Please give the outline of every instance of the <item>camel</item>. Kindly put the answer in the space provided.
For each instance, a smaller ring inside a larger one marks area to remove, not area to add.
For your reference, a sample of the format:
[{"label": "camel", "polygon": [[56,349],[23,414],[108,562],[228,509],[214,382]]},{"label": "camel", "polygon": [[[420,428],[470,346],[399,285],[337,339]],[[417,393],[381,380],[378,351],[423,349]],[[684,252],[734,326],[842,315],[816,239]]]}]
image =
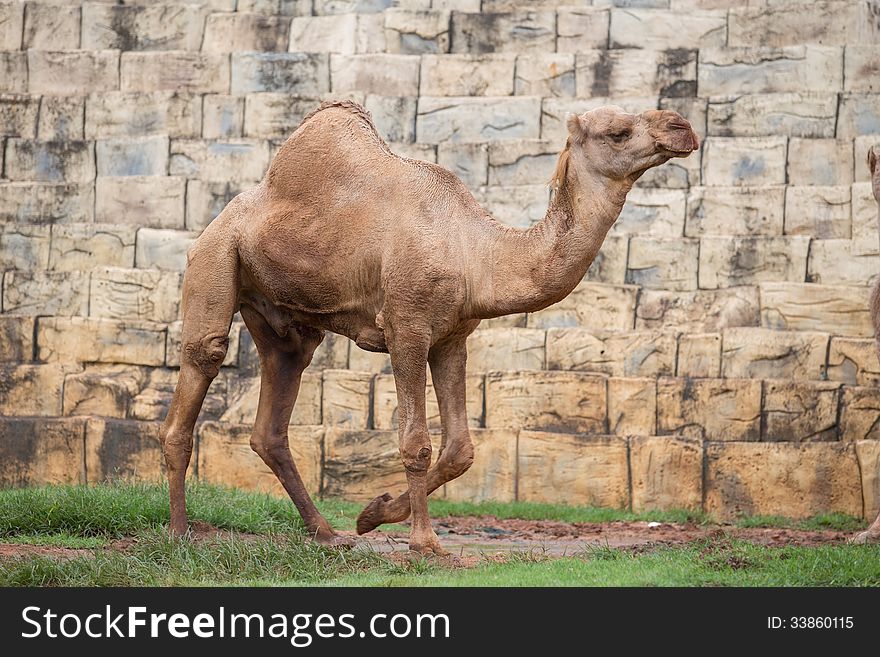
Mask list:
[{"label": "camel", "polygon": [[[632,185],[646,170],[698,150],[699,140],[688,122],[675,111],[651,110],[633,115],[611,105],[567,118],[568,136],[552,178],[553,196],[544,220],[527,230],[509,228],[491,218],[454,173],[434,164],[392,154],[364,108],[348,100],[321,103],[282,145],[259,185],[235,197],[205,230],[188,252],[182,292],[182,342],[179,378],[161,434],[169,485],[172,535],[187,532],[184,481],[193,446],[192,432],[208,387],[225,358],[232,315],[239,311],[256,344],[261,364],[261,387],[251,446],[283,484],[314,540],[333,545],[351,544],[353,539],[336,533],[314,505],[288,449],[288,425],[302,375],[327,330],[348,337],[364,350],[390,354],[399,408],[399,448],[409,489],[395,499],[386,493],[369,502],[356,521],[358,534],[412,516],[409,549],[424,555],[445,554],[428,518],[427,495],[467,471],[474,459],[465,406],[466,339],[483,319],[542,309],[565,298],[582,279],[619,214]],[[426,420],[426,369],[429,365],[441,414],[441,449],[434,465]]]},{"label": "camel", "polygon": [[[878,279],[872,289],[870,299],[870,313],[874,330],[876,351],[880,360],[880,279]],[[872,181],[872,190],[876,201],[880,204],[880,166],[877,165],[880,158],[880,147],[873,146],[868,150],[867,159]],[[857,543],[880,542],[880,512],[868,529],[856,535],[852,540]],[[878,228],[880,228],[880,215],[878,215]]]}]

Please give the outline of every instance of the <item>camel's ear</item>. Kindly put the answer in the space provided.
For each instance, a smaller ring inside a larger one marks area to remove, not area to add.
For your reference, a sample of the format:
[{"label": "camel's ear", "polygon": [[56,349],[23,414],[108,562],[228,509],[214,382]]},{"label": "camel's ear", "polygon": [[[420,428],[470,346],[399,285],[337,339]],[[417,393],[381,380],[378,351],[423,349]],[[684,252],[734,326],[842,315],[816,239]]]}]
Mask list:
[{"label": "camel's ear", "polygon": [[869,148],[867,156],[867,160],[870,171],[873,177],[877,164],[877,155],[875,151],[875,147],[873,146]]},{"label": "camel's ear", "polygon": [[567,116],[567,125],[569,133],[574,141],[581,143],[585,141],[588,135],[588,130],[583,117],[573,113]]}]

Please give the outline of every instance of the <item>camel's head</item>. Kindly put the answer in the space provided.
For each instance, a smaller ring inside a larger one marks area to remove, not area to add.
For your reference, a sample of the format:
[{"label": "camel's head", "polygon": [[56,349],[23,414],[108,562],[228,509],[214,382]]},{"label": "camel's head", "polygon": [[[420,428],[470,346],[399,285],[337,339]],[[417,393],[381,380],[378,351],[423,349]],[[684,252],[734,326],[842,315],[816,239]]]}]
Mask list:
[{"label": "camel's head", "polygon": [[871,174],[873,193],[876,200],[880,203],[880,145],[875,145],[869,148],[867,157],[868,165]]},{"label": "camel's head", "polygon": [[650,110],[637,114],[631,114],[616,106],[604,106],[579,115],[568,115],[568,126],[569,136],[566,150],[571,161],[578,169],[584,167],[606,178],[617,180],[635,180],[648,169],[662,164],[675,157],[686,157],[699,148],[699,139],[688,121],[676,112],[668,110]]}]

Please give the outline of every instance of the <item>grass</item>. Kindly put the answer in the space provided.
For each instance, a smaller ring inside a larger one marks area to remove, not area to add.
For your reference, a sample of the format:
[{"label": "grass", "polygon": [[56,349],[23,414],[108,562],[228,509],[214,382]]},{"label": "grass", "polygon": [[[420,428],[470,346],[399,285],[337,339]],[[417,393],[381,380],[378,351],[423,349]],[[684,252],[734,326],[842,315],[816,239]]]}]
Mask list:
[{"label": "grass", "polygon": [[[79,549],[76,553],[60,556],[29,556],[0,559],[0,586],[328,585],[363,586],[688,586],[711,585],[764,586],[793,585],[830,586],[880,585],[880,546],[837,546],[768,548],[720,537],[671,548],[662,546],[641,553],[594,546],[572,557],[554,560],[539,552],[510,554],[505,564],[484,559],[476,568],[454,569],[420,559],[400,564],[370,550],[337,551],[307,541],[300,521],[288,500],[194,483],[187,488],[190,518],[233,532],[223,537],[186,541],[170,539],[164,527],[168,521],[167,489],[161,485],[121,483],[91,487],[63,486],[0,491],[0,542],[35,544]],[[604,522],[623,520],[706,523],[712,520],[699,512],[679,511],[642,513],[530,503],[456,503],[440,500],[431,502],[432,515],[492,515],[502,518],[547,519],[568,522]],[[863,527],[863,521],[833,513],[801,521],[775,517],[744,518],[737,523],[749,527],[772,526],[850,531]],[[334,526],[350,530],[362,505],[330,500],[318,504]],[[105,549],[113,540],[134,536],[124,551]]]}]

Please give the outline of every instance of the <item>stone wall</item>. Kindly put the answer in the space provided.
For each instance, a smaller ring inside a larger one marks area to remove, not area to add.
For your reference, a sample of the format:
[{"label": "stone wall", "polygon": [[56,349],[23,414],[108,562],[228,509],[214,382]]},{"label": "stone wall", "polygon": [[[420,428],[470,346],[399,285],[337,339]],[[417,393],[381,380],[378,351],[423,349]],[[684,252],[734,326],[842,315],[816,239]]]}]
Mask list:
[{"label": "stone wall", "polygon": [[[590,272],[570,297],[545,311],[485,322],[470,340],[469,408],[477,454],[474,469],[441,492],[451,499],[513,499],[646,508],[693,507],[724,516],[753,513],[801,516],[830,510],[872,517],[880,499],[880,375],[867,308],[868,287],[880,271],[880,241],[865,159],[868,146],[880,140],[880,5],[874,1],[577,0],[213,0],[193,3],[0,2],[0,483],[5,485],[161,475],[157,428],[167,408],[179,364],[179,290],[186,249],[231,197],[260,179],[278,145],[322,99],[348,97],[364,103],[395,151],[450,167],[499,220],[523,228],[542,218],[550,194],[546,184],[565,136],[564,115],[613,102],[631,110],[673,108],[689,118],[703,139],[701,152],[651,171],[638,183]],[[396,400],[387,357],[361,351],[344,338],[329,335],[306,374],[291,428],[291,444],[311,491],[361,500],[404,485],[396,449]],[[247,445],[258,393],[258,365],[252,341],[237,317],[225,366],[208,394],[196,440],[195,475],[202,479],[276,492],[279,486]],[[438,427],[436,403],[429,398],[431,426]]]}]

